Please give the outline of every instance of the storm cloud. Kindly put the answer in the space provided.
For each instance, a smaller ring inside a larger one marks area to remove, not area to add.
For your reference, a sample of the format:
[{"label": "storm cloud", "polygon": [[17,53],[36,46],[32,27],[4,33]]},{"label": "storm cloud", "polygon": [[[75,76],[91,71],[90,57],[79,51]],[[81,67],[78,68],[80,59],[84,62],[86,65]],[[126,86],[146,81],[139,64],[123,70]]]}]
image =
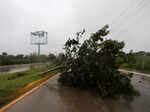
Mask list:
[{"label": "storm cloud", "polygon": [[41,54],[47,54],[50,52],[56,53],[61,52],[64,42],[71,36],[85,27],[87,35],[90,35],[91,33],[96,31],[102,27],[106,24],[109,24],[111,32],[108,38],[126,41],[126,45],[125,50],[127,51],[131,49],[136,51],[143,50],[150,51],[150,30],[149,32],[150,26],[150,1],[148,0],[1,0],[0,3],[0,53],[5,51],[9,54],[28,54],[36,52],[37,47],[30,44],[30,32],[39,30],[43,30],[48,32],[48,44],[41,47]]}]

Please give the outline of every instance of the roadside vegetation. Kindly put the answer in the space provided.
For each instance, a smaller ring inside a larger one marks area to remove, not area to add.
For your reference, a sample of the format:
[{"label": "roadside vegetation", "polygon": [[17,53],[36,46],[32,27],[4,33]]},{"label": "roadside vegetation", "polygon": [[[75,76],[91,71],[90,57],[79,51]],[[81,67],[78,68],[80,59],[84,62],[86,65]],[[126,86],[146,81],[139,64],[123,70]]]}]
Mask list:
[{"label": "roadside vegetation", "polygon": [[10,55],[6,53],[8,52],[2,52],[4,53],[0,54],[0,66],[8,65],[23,64],[39,63],[42,63],[51,62],[49,61],[54,62],[58,62],[62,59],[61,58],[62,53],[61,53],[57,55],[53,54],[54,53],[49,53],[49,55],[43,55],[37,56],[36,53],[35,53],[28,55],[19,54],[15,55]]},{"label": "roadside vegetation", "polygon": [[118,71],[119,67],[125,62],[121,59],[126,59],[128,55],[127,56],[125,52],[123,52],[123,50],[125,43],[114,40],[103,38],[109,34],[108,25],[106,25],[101,29],[91,35],[89,39],[87,39],[83,42],[79,41],[84,37],[85,30],[82,31],[77,33],[76,38],[68,39],[65,44],[64,48],[65,52],[65,60],[63,65],[64,67],[60,76],[59,80],[58,80],[62,85],[77,88],[79,88],[83,90],[87,90],[94,91],[104,98],[117,98],[121,97],[128,98],[134,98],[134,96],[138,96],[139,94],[131,84],[131,80],[132,74],[128,74],[122,73]]},{"label": "roadside vegetation", "polygon": [[150,73],[150,53],[149,52],[139,51],[141,52],[137,52],[129,51],[131,52],[127,54],[127,56],[126,61],[124,58],[123,61],[124,61],[122,65],[119,67],[121,68],[135,71],[147,73]]},{"label": "roadside vegetation", "polygon": [[[3,75],[0,75],[0,105],[6,104],[7,103],[13,99],[17,97],[22,94],[17,94],[17,96],[10,97],[11,95],[16,93],[17,92],[21,89],[25,87],[29,84],[31,84],[31,83],[41,79],[45,77],[50,76],[59,71],[59,66],[55,65],[56,64],[52,64],[48,66],[45,66],[37,68],[33,68],[27,71],[15,73]],[[43,72],[48,70],[50,70],[49,72],[45,74],[40,74]]]}]

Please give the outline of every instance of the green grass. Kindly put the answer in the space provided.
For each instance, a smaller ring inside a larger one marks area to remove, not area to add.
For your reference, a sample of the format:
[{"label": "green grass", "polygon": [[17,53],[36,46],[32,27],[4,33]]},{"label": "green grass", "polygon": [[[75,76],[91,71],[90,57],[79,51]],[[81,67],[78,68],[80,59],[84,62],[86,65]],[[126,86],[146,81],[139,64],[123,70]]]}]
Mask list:
[{"label": "green grass", "polygon": [[[7,97],[12,94],[18,91],[19,89],[24,87],[30,83],[40,79],[44,76],[40,75],[37,74],[40,72],[42,72],[48,69],[47,67],[42,67],[38,68],[34,68],[30,70],[22,72],[15,73],[4,75],[0,75],[0,105],[5,104],[7,101],[8,103],[8,101]],[[50,65],[51,70],[52,68],[56,68],[57,67],[51,66]],[[50,72],[49,74],[51,74]],[[56,70],[55,71],[56,73]]]},{"label": "green grass", "polygon": [[136,58],[136,63],[131,65],[127,64],[129,63],[123,63],[125,64],[121,65],[121,68],[125,68],[125,69],[137,71],[145,73],[150,73],[150,56],[138,56],[134,57]]}]

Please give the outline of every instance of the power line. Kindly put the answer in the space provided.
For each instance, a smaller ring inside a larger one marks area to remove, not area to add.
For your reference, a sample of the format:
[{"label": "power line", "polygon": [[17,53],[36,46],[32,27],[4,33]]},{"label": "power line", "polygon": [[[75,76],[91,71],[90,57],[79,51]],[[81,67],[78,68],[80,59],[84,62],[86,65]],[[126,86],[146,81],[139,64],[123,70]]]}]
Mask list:
[{"label": "power line", "polygon": [[[127,6],[129,7],[125,7],[121,13],[112,21],[111,25],[115,25],[113,24],[118,23],[118,18],[122,19],[122,17],[123,19],[125,15],[126,16],[129,12],[130,10],[134,10],[130,7],[132,6]],[[139,2],[137,2],[134,6],[136,7],[140,5],[138,4],[141,4],[143,0],[139,0]],[[130,5],[131,5],[131,4],[130,3]]]},{"label": "power line", "polygon": [[[122,28],[119,29],[121,30],[116,33],[118,36],[122,30],[127,28],[132,24],[136,22],[137,21],[131,21],[136,18],[138,17],[136,16],[135,16],[130,19],[133,19],[129,21],[125,24],[124,24]],[[142,11],[141,9],[140,11]],[[139,12],[138,14],[140,14]],[[149,5],[149,4],[148,3],[148,5]]]},{"label": "power line", "polygon": [[[112,28],[114,26],[114,30],[117,27],[118,28],[118,26],[121,26],[121,24],[124,24],[123,22],[124,22],[124,20],[127,20],[130,19],[130,16],[132,16],[136,14],[135,12],[137,12],[137,10],[139,10],[142,6],[145,0],[141,0],[135,4],[133,7],[130,6],[130,7],[127,8],[125,8],[125,10],[120,14],[120,16],[116,18],[116,22],[112,23]],[[120,17],[120,20],[119,20]],[[130,8],[131,7],[131,8]]]},{"label": "power line", "polygon": [[[146,3],[149,1],[146,0],[140,0],[142,1],[138,3],[142,3],[140,5],[136,6],[136,10],[133,10],[131,14],[130,12],[130,15],[126,16],[128,17],[123,19],[128,20],[129,18],[130,21],[126,22],[126,25],[125,22],[119,24],[121,25],[117,27],[117,25],[115,26],[119,29],[122,29],[121,30],[127,27],[131,24],[131,19],[132,20],[137,17],[134,15],[140,14],[138,13],[144,9],[142,8],[144,8],[150,4]],[[122,31],[117,30],[116,34],[118,34]],[[133,21],[132,23],[134,23]],[[130,16],[131,16],[131,17],[130,18]],[[124,26],[126,27],[123,27]],[[121,27],[122,27],[123,28],[121,28]],[[119,27],[120,27],[120,28],[119,28]]]}]

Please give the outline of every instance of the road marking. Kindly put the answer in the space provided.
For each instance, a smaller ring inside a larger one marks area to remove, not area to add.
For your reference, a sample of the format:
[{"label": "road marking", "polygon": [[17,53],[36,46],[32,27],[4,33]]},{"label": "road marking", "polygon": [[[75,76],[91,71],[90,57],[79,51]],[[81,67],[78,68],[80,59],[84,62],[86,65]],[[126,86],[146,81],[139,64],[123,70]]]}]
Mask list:
[{"label": "road marking", "polygon": [[44,85],[48,82],[48,80],[52,78],[58,74],[60,73],[58,73],[54,75],[48,79],[44,82],[32,89],[24,94],[18,98],[14,100],[8,104],[4,106],[0,109],[0,112],[2,112],[7,109],[11,106],[15,104],[24,98],[24,97],[29,95],[34,92],[39,88]]}]

